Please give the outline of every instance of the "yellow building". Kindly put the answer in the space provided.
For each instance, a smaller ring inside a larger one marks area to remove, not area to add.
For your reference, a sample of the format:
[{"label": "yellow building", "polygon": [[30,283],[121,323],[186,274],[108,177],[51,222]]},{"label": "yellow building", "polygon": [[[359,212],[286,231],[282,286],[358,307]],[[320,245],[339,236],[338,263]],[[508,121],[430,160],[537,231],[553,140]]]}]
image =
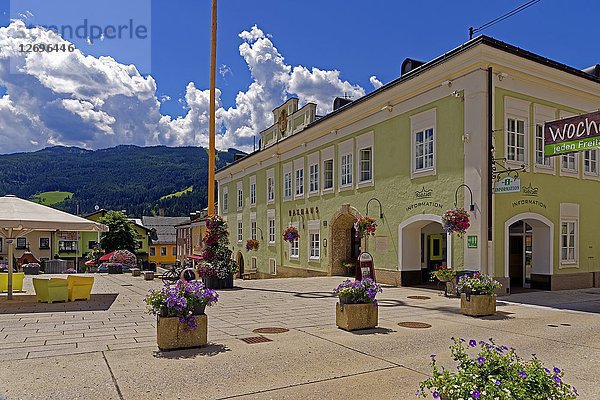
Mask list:
[{"label": "yellow building", "polygon": [[151,230],[151,242],[149,248],[149,262],[155,262],[157,266],[172,265],[176,263],[177,259],[176,232],[176,225],[182,224],[190,221],[190,217],[165,217],[143,216],[142,221],[144,226]]},{"label": "yellow building", "polygon": [[203,211],[190,214],[190,218],[187,222],[176,225],[177,258],[183,262],[185,260],[193,260],[198,261],[202,253],[203,247],[202,239],[206,232],[206,226],[205,221],[207,213],[205,209]]}]

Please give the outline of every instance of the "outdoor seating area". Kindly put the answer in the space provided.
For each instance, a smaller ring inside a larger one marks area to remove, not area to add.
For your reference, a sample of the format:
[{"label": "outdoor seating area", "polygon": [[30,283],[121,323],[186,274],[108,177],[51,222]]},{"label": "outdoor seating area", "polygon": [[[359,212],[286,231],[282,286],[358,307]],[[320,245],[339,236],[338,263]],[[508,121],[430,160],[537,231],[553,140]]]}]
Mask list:
[{"label": "outdoor seating area", "polygon": [[[18,292],[23,291],[23,281],[25,276],[25,272],[14,272],[12,275],[13,291]],[[0,273],[0,293],[8,291],[9,273]]]},{"label": "outdoor seating area", "polygon": [[69,275],[66,279],[60,278],[33,278],[33,284],[37,301],[41,302],[50,303],[64,301],[90,300],[92,288],[94,281],[94,277],[80,276]]}]

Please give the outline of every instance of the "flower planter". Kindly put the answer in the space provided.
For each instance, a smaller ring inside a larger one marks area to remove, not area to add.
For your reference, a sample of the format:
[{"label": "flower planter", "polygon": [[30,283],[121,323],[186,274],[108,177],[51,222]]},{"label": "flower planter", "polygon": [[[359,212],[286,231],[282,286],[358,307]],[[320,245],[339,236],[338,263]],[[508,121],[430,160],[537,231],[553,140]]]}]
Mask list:
[{"label": "flower planter", "polygon": [[476,317],[481,316],[493,315],[496,311],[496,295],[478,294],[473,294],[461,293],[461,304],[460,308],[462,314]]},{"label": "flower planter", "polygon": [[206,315],[195,316],[197,327],[194,329],[187,328],[186,324],[180,322],[178,317],[164,317],[158,316],[157,323],[157,343],[160,350],[170,350],[197,347],[203,346],[207,344],[207,325],[208,319]]},{"label": "flower planter", "polygon": [[216,277],[203,277],[202,280],[207,288],[212,289],[226,289],[233,288],[233,274],[229,274],[227,278],[224,279]]},{"label": "flower planter", "polygon": [[336,325],[340,328],[349,331],[374,328],[378,325],[378,306],[373,303],[351,304],[343,304],[338,302],[336,305]]}]

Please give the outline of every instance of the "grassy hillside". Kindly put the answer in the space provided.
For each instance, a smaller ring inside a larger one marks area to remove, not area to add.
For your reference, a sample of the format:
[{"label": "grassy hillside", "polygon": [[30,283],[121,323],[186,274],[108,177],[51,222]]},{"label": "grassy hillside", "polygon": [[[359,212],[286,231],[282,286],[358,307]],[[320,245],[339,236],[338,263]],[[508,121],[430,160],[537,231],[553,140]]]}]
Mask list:
[{"label": "grassy hillside", "polygon": [[71,199],[74,194],[70,192],[56,191],[50,191],[48,192],[44,192],[35,194],[31,199],[36,202],[44,205],[49,206]]},{"label": "grassy hillside", "polygon": [[[93,151],[70,147],[51,147],[37,152],[0,155],[0,196],[11,194],[28,199],[36,196],[46,204],[73,213],[79,208],[81,214],[92,213],[96,205],[104,209],[125,210],[131,216],[157,215],[162,208],[167,216],[186,216],[191,212],[207,207],[207,182],[208,156],[205,149],[197,147],[181,147],[173,148],[162,146],[153,147],[119,146],[114,148]],[[236,151],[231,149],[226,152],[218,152],[217,169],[232,162]],[[71,198],[64,200],[67,194],[72,194]]]}]

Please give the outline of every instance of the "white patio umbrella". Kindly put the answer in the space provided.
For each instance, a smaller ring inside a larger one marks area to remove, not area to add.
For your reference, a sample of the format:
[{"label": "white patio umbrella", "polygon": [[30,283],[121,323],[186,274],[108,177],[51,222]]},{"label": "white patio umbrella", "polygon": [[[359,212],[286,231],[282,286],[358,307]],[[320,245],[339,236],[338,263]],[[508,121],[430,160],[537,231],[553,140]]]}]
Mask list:
[{"label": "white patio umbrella", "polygon": [[34,231],[51,231],[104,232],[108,231],[108,227],[104,225],[61,211],[11,195],[0,197],[0,236],[4,237],[8,246],[8,256],[9,260],[8,275],[8,300],[12,299],[12,285],[13,263],[14,243],[16,238],[24,236]]}]

